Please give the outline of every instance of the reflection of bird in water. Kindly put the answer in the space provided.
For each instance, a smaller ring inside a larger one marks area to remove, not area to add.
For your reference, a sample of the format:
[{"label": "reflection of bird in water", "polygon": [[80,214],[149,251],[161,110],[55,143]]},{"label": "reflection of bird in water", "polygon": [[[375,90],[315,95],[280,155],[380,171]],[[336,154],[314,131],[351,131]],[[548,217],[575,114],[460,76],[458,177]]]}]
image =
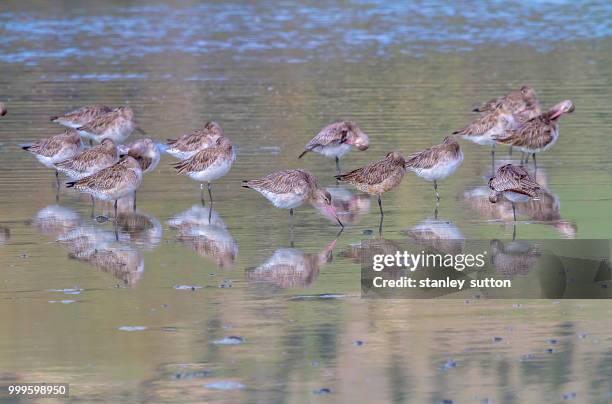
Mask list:
[{"label": "reflection of bird in water", "polygon": [[547,189],[542,188],[539,196],[539,200],[532,200],[526,203],[517,206],[518,214],[527,216],[532,220],[551,225],[564,236],[568,238],[575,238],[577,233],[577,227],[572,223],[562,220],[560,212],[560,202],[558,197]]},{"label": "reflection of bird in water", "polygon": [[127,241],[138,247],[143,247],[151,250],[161,242],[163,230],[160,222],[154,216],[138,211],[119,212],[117,219],[117,224],[118,230],[122,237],[127,239]]},{"label": "reflection of bird in water", "polygon": [[49,205],[39,211],[33,219],[32,223],[40,232],[57,237],[60,237],[82,225],[83,221],[81,217],[77,213],[70,209],[59,205]]},{"label": "reflection of bird in water", "polygon": [[217,212],[208,207],[204,207],[200,205],[193,205],[191,208],[177,215],[168,221],[170,227],[177,230],[177,239],[183,244],[192,249],[199,255],[214,260],[217,266],[224,268],[232,266],[238,253],[238,246],[236,242],[228,231],[224,222]]},{"label": "reflection of bird in water", "polygon": [[[531,200],[525,203],[518,204],[516,210],[518,215],[527,217],[528,219],[552,226],[565,237],[570,238],[575,238],[577,233],[577,227],[573,224],[562,219],[561,215],[559,198],[549,190],[542,186],[538,200]],[[464,192],[464,199],[470,208],[479,213],[480,216],[487,219],[500,220],[506,222],[512,221],[513,217],[512,205],[510,201],[505,200],[501,200],[494,204],[490,203],[488,198],[490,193],[490,188],[482,186],[470,189]],[[545,178],[538,175],[538,183],[541,177],[546,184]]]},{"label": "reflection of bird in water", "polygon": [[[335,209],[338,216],[344,224],[347,223],[355,223],[358,219],[369,211],[371,203],[369,195],[365,194],[354,194],[347,189],[339,186],[337,187],[329,187],[324,189],[331,195],[332,204]],[[313,205],[325,216],[332,222],[336,222],[336,218],[327,211],[325,207],[318,204]]]},{"label": "reflection of bird in water", "polygon": [[83,262],[89,263],[99,270],[109,273],[118,279],[129,285],[133,285],[141,278],[144,271],[144,259],[141,252],[127,243],[118,241],[113,231],[105,230],[92,226],[84,225],[75,229],[59,239],[62,244],[69,252],[69,256]]},{"label": "reflection of bird in water", "polygon": [[336,239],[330,243],[320,253],[305,253],[303,250],[295,248],[282,248],[277,250],[266,262],[255,268],[247,270],[246,275],[248,280],[270,283],[282,288],[307,287],[318,277],[321,268],[332,261],[332,251],[336,243]]},{"label": "reflection of bird in water", "polygon": [[403,232],[420,245],[432,248],[437,251],[450,254],[457,254],[462,252],[465,237],[459,229],[452,222],[438,219],[427,219],[422,221],[413,227]]},{"label": "reflection of bird in water", "polygon": [[525,241],[513,241],[505,245],[499,240],[495,239],[490,242],[491,250],[491,262],[497,272],[508,278],[512,278],[517,275],[527,275],[538,260],[541,255],[536,246]]},{"label": "reflection of bird in water", "polygon": [[397,251],[401,251],[402,249],[401,245],[396,241],[382,238],[375,238],[368,240],[364,240],[360,243],[352,244],[339,253],[339,257],[344,258],[348,258],[351,262],[359,264],[364,253],[369,255],[378,254],[393,254]]},{"label": "reflection of bird in water", "polygon": [[7,243],[10,238],[10,229],[6,227],[0,226],[0,244],[4,244]]}]

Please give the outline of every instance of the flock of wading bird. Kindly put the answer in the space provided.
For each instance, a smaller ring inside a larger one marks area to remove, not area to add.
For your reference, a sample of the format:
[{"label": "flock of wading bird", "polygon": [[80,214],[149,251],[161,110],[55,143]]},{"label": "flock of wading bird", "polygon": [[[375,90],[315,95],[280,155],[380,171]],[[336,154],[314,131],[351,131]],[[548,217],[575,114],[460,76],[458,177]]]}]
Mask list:
[{"label": "flock of wading bird", "polygon": [[[465,159],[456,138],[467,139],[481,145],[491,146],[492,166],[493,171],[495,158],[494,149],[496,144],[508,145],[522,152],[521,165],[506,164],[498,168],[489,182],[489,201],[494,204],[504,197],[512,203],[514,221],[516,221],[515,203],[537,199],[542,188],[524,167],[530,156],[537,171],[536,154],[552,148],[559,136],[558,122],[561,115],[575,111],[572,102],[566,99],[543,113],[536,94],[532,87],[524,86],[508,95],[491,100],[475,110],[479,114],[472,123],[444,138],[441,143],[413,154],[406,158],[398,151],[389,152],[384,158],[343,174],[340,168],[340,159],[354,147],[363,151],[369,147],[369,138],[354,122],[346,121],[333,123],[325,127],[307,144],[298,159],[312,151],[336,159],[336,180],[354,185],[358,190],[378,197],[382,228],[383,210],[381,196],[399,185],[408,169],[427,181],[433,182],[436,210],[440,199],[437,182],[453,174]],[[113,107],[96,105],[83,107],[59,116],[52,117],[51,121],[68,127],[64,133],[40,140],[22,148],[35,155],[42,164],[55,170],[59,192],[59,172],[67,175],[72,180],[65,185],[92,196],[92,218],[96,200],[113,201],[117,218],[117,200],[128,195],[134,195],[134,210],[136,205],[136,192],[142,182],[143,174],[156,169],[163,151],[181,160],[173,166],[177,172],[200,182],[201,200],[205,203],[203,193],[205,182],[212,205],[211,184],[228,173],[236,157],[235,147],[217,122],[208,122],[203,128],[160,145],[148,138],[139,139],[125,145],[121,144],[138,128],[131,107]],[[344,227],[337,215],[329,192],[319,187],[314,176],[305,169],[290,169],[272,173],[262,178],[242,181],[242,187],[256,190],[278,208],[288,209],[291,217],[295,208],[307,202],[335,217],[340,227]],[[84,150],[82,138],[99,144]]]}]

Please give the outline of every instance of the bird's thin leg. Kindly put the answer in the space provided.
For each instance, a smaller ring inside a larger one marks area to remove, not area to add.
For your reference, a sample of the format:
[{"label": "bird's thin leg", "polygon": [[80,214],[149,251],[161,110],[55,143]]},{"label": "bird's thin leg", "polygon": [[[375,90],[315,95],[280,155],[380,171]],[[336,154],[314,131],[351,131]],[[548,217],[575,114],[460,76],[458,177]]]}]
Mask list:
[{"label": "bird's thin leg", "polygon": [[495,146],[494,144],[491,150],[491,162],[492,172],[495,173]]},{"label": "bird's thin leg", "polygon": [[200,184],[201,194],[201,202],[202,206],[205,206],[204,193],[203,189],[204,189],[203,183]]},{"label": "bird's thin leg", "polygon": [[514,241],[516,237],[516,224],[513,224],[513,232],[512,241]]},{"label": "bird's thin leg", "polygon": [[529,153],[526,153],[525,164],[527,164],[529,160]]},{"label": "bird's thin leg", "polygon": [[95,199],[92,194],[91,197],[92,203],[91,218],[93,219],[95,216]]},{"label": "bird's thin leg", "polygon": [[340,175],[341,173],[340,165],[340,161],[338,156],[335,157],[336,167],[336,171],[337,175]]},{"label": "bird's thin leg", "polygon": [[438,211],[439,205],[440,204],[436,203],[434,213],[434,220],[437,220],[438,218]]},{"label": "bird's thin leg", "polygon": [[290,247],[293,248],[294,246],[294,241],[293,222],[293,216],[294,214],[293,209],[292,207],[289,211],[289,225]]},{"label": "bird's thin leg", "polygon": [[213,200],[211,190],[211,183],[209,182],[208,181],[207,186],[208,192],[210,200],[211,207],[212,209]]},{"label": "bird's thin leg", "polygon": [[90,137],[89,139],[89,146],[92,147],[93,147],[93,141]]},{"label": "bird's thin leg", "polygon": [[515,206],[514,202],[512,202],[513,218],[514,222],[516,222],[516,213]]},{"label": "bird's thin leg", "polygon": [[379,237],[382,237],[383,221],[384,216],[381,215],[380,217],[379,226]]},{"label": "bird's thin leg", "polygon": [[532,156],[533,156],[534,170],[538,171],[537,170],[536,154],[537,153],[533,153]]},{"label": "bird's thin leg", "polygon": [[437,181],[435,179],[433,182],[434,190],[436,201],[436,203],[439,203],[440,199],[440,197],[438,191]]},{"label": "bird's thin leg", "polygon": [[378,203],[380,211],[381,216],[384,216],[384,213],[382,207],[381,196],[379,193],[378,198]]},{"label": "bird's thin leg", "polygon": [[59,180],[59,173],[56,169],[55,173],[56,181],[56,202],[59,202],[60,183]]},{"label": "bird's thin leg", "polygon": [[115,222],[117,220],[118,204],[118,200],[115,200],[114,203]]},{"label": "bird's thin leg", "polygon": [[136,211],[137,191],[134,191],[134,195],[133,208],[134,213]]},{"label": "bird's thin leg", "polygon": [[513,148],[514,147],[510,146],[509,151],[509,156],[512,156],[513,152]]}]

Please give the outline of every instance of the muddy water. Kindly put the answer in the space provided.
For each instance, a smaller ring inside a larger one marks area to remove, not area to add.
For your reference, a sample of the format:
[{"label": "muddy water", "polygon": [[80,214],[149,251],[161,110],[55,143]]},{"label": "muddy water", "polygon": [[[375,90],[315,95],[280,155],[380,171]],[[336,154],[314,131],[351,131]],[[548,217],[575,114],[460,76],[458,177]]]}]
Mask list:
[{"label": "muddy water", "polygon": [[[607,301],[482,301],[468,291],[455,301],[368,301],[360,299],[359,268],[352,245],[378,234],[377,201],[334,183],[334,162],[315,154],[296,160],[301,148],[323,125],[338,119],[354,119],[371,138],[370,150],[350,154],[341,162],[345,169],[356,167],[396,149],[407,154],[432,144],[470,120],[472,106],[525,83],[534,86],[546,107],[569,97],[577,110],[562,120],[560,141],[538,159],[538,181],[549,190],[540,203],[518,209],[517,238],[609,238],[611,221],[610,100],[612,48],[609,5],[495,3],[484,14],[431,1],[413,6],[359,2],[331,5],[218,4],[197,6],[186,2],[84,6],[68,1],[59,6],[23,1],[0,10],[0,89],[10,113],[0,120],[0,312],[5,323],[0,329],[1,381],[70,382],[72,398],[84,400],[189,400],[306,401],[333,400],[431,402],[552,402],[567,399],[598,402],[610,400],[612,371],[609,308]],[[198,183],[174,174],[169,156],[144,180],[135,214],[127,202],[116,225],[91,221],[88,198],[62,188],[57,202],[54,176],[18,146],[60,131],[47,117],[86,103],[131,104],[143,129],[159,140],[180,135],[212,119],[220,122],[239,150],[233,170],[213,187],[214,211],[200,205]],[[462,142],[466,160],[454,176],[440,183],[439,219],[448,221],[451,235],[482,239],[507,239],[512,236],[511,209],[508,205],[489,206],[482,191],[491,170],[488,149]],[[286,211],[275,210],[259,194],[239,187],[240,180],[288,167],[307,167],[332,192],[348,228],[338,237],[336,224],[308,206],[297,210],[291,232]],[[383,198],[386,215],[382,235],[390,240],[404,238],[406,229],[431,227],[434,211],[432,186],[409,173],[400,187]],[[500,148],[497,164],[519,158]],[[279,269],[271,264],[281,261],[294,264]]]}]

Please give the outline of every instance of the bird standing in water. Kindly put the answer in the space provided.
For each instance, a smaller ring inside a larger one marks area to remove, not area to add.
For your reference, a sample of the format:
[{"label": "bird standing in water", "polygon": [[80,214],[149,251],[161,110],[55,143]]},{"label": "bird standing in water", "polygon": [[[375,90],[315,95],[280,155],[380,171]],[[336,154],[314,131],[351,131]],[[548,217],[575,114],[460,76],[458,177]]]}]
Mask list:
[{"label": "bird standing in water", "polygon": [[236,154],[231,142],[227,137],[223,136],[217,139],[214,147],[210,147],[200,150],[191,157],[174,165],[175,168],[179,174],[185,174],[195,180],[200,182],[201,194],[201,201],[204,205],[203,188],[203,183],[206,181],[211,205],[213,201],[211,190],[211,182],[215,181],[228,173],[236,157]]},{"label": "bird standing in water", "polygon": [[115,108],[111,111],[96,117],[80,127],[76,128],[80,135],[93,140],[98,143],[107,138],[109,138],[117,144],[119,144],[126,140],[137,127],[134,118],[134,114],[132,108],[128,106],[124,106]]},{"label": "bird standing in water", "polygon": [[289,216],[293,217],[293,209],[298,207],[305,202],[309,202],[316,207],[322,207],[331,215],[335,217],[339,225],[343,228],[344,226],[338,217],[334,206],[333,206],[330,193],[318,187],[315,177],[308,171],[301,169],[292,169],[272,173],[260,179],[245,180],[241,183],[243,187],[253,189],[261,194],[269,200],[276,208],[289,209]]},{"label": "bird standing in water", "polygon": [[221,136],[225,136],[223,130],[217,122],[210,121],[201,129],[196,130],[191,133],[183,135],[176,139],[168,139],[166,145],[166,152],[176,158],[183,160],[188,159],[201,150],[213,146]]},{"label": "bird standing in water", "polygon": [[303,151],[297,158],[301,158],[309,152],[314,152],[319,153],[327,157],[335,157],[336,165],[337,174],[340,174],[340,158],[350,151],[353,146],[362,151],[366,150],[369,146],[369,137],[359,128],[355,122],[347,121],[343,121],[330,124],[322,129],[314,138],[307,143]]},{"label": "bird standing in water", "polygon": [[383,159],[371,163],[363,167],[335,177],[338,181],[345,182],[353,185],[360,191],[373,195],[377,195],[381,218],[379,226],[379,233],[382,233],[382,225],[384,214],[382,207],[381,195],[391,190],[400,184],[406,171],[405,165],[406,161],[400,152],[395,151],[387,154]]},{"label": "bird standing in water", "polygon": [[495,138],[498,143],[510,145],[517,148],[527,155],[524,163],[527,163],[530,154],[533,156],[534,166],[537,170],[536,153],[544,152],[551,148],[556,142],[559,136],[558,119],[566,113],[571,113],[576,109],[570,100],[565,100],[552,107],[549,111],[538,116],[526,122],[516,129],[507,131]]},{"label": "bird standing in water", "polygon": [[65,132],[51,137],[39,140],[30,145],[22,146],[23,149],[35,155],[39,162],[45,166],[55,170],[57,189],[56,199],[59,199],[59,175],[55,164],[71,158],[78,154],[83,148],[80,136],[74,129],[67,129]]},{"label": "bird standing in water", "polygon": [[443,142],[409,156],[406,162],[406,169],[412,171],[418,176],[428,181],[433,181],[434,191],[436,199],[436,205],[441,200],[438,192],[437,181],[445,178],[452,174],[456,171],[463,161],[464,157],[459,144],[454,137],[449,136],[444,138]]},{"label": "bird standing in water", "polygon": [[516,212],[515,203],[520,203],[527,202],[538,197],[541,191],[541,186],[535,180],[523,167],[510,164],[501,167],[497,170],[496,175],[489,180],[489,187],[491,191],[489,198],[490,203],[497,203],[503,196],[512,203],[513,215],[513,219],[516,223]]},{"label": "bird standing in water", "polygon": [[115,219],[117,216],[117,200],[123,197],[133,193],[138,189],[142,182],[142,171],[137,161],[133,158],[129,156],[125,156],[119,162],[92,175],[76,181],[67,182],[66,186],[91,195],[96,199],[108,201],[114,201]]}]

